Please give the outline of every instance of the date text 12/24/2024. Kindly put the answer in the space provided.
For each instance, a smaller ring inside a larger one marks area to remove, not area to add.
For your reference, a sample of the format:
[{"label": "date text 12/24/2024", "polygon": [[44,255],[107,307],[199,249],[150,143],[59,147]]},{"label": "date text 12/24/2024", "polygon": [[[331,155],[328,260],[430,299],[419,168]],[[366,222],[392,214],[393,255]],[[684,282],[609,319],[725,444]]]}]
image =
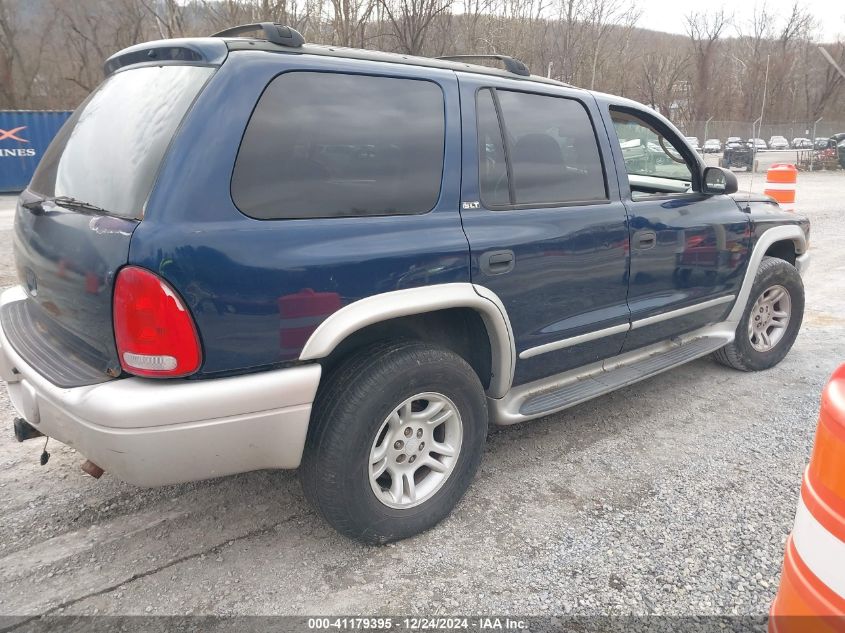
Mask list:
[{"label": "date text 12/24/2024", "polygon": [[317,631],[340,630],[400,631],[437,631],[456,630],[489,631],[503,630],[520,631],[526,630],[528,625],[526,621],[507,617],[428,617],[421,616],[417,617],[392,618],[388,617],[336,617],[308,618],[308,629]]}]

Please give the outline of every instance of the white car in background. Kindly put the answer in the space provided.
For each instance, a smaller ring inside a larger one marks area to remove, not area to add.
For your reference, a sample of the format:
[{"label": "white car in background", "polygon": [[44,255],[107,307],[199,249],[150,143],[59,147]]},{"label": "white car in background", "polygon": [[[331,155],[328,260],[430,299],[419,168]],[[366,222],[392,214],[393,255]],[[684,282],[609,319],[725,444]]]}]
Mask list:
[{"label": "white car in background", "polygon": [[782,136],[772,136],[769,141],[768,145],[769,149],[776,150],[784,150],[789,149],[790,145],[786,138]]},{"label": "white car in background", "polygon": [[688,142],[697,152],[701,152],[700,143],[698,137],[690,136],[684,137]]},{"label": "white car in background", "polygon": [[707,139],[704,144],[703,149],[704,153],[719,153],[722,149],[722,145],[719,139]]},{"label": "white car in background", "polygon": [[760,138],[753,138],[748,140],[753,144],[755,151],[764,151],[769,149],[767,144],[765,140]]}]

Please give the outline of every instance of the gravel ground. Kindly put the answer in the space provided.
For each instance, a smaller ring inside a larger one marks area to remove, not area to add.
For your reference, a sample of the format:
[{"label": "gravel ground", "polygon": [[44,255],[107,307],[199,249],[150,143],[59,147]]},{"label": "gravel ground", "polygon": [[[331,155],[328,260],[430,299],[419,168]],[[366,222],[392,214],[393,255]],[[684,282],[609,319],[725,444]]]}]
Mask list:
[{"label": "gravel ground", "polygon": [[[49,465],[38,466],[41,442],[14,443],[9,430],[0,444],[0,614],[454,614],[577,614],[764,615],[777,588],[784,543],[794,516],[802,472],[812,444],[820,391],[831,371],[845,359],[845,262],[843,258],[845,173],[800,174],[799,207],[812,218],[812,265],[806,277],[807,313],[797,344],[782,365],[757,375],[731,371],[706,358],[560,414],[492,433],[478,478],[452,517],[430,532],[388,547],[365,547],[339,537],[314,514],[302,497],[295,473],[267,471],[160,489],[138,489],[107,476],[96,482],[78,470],[82,458],[71,449],[52,442]],[[8,200],[0,202],[0,285],[13,284]],[[4,390],[0,398],[0,412],[10,430],[13,414]],[[757,175],[752,188],[761,192],[765,178]],[[749,187],[749,174],[739,174],[741,187]]]}]

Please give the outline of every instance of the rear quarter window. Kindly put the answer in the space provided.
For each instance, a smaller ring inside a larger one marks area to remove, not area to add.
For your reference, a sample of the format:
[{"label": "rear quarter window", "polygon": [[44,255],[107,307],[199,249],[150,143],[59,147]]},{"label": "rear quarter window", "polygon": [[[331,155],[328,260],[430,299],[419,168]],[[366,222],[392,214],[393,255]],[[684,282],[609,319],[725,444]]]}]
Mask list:
[{"label": "rear quarter window", "polygon": [[442,177],[445,128],[443,93],[437,83],[421,80],[335,73],[296,71],[278,76],[265,89],[247,126],[233,172],[231,190],[234,202],[244,214],[257,219],[283,219],[420,214],[433,210],[439,197]]}]

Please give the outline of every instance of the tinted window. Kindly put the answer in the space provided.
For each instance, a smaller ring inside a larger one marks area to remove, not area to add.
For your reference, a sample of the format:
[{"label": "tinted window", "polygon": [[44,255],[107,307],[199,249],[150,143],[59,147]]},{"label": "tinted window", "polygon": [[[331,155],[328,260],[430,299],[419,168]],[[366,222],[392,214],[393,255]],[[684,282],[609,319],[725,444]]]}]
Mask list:
[{"label": "tinted window", "polygon": [[603,169],[596,139],[590,119],[584,107],[575,100],[500,90],[496,90],[504,123],[516,204],[548,204],[584,201],[605,200],[607,196]]},{"label": "tinted window", "polygon": [[209,67],[168,65],[156,67],[145,67],[119,72],[107,79],[77,110],[59,132],[42,159],[31,183],[31,190],[45,196],[70,196],[101,207],[115,215],[132,218],[140,216],[167,147],[184,115],[214,69]]},{"label": "tinted window", "polygon": [[477,117],[479,160],[479,175],[481,196],[486,206],[497,206],[508,205],[510,201],[508,186],[508,175],[503,142],[498,118],[495,107],[491,90],[480,90],[477,95]]},{"label": "tinted window", "polygon": [[439,196],[443,164],[445,124],[442,92],[436,84],[425,81],[332,73],[294,72],[278,76],[265,90],[246,129],[233,174],[232,196],[242,213],[261,219],[409,214],[426,213],[434,207]]}]

